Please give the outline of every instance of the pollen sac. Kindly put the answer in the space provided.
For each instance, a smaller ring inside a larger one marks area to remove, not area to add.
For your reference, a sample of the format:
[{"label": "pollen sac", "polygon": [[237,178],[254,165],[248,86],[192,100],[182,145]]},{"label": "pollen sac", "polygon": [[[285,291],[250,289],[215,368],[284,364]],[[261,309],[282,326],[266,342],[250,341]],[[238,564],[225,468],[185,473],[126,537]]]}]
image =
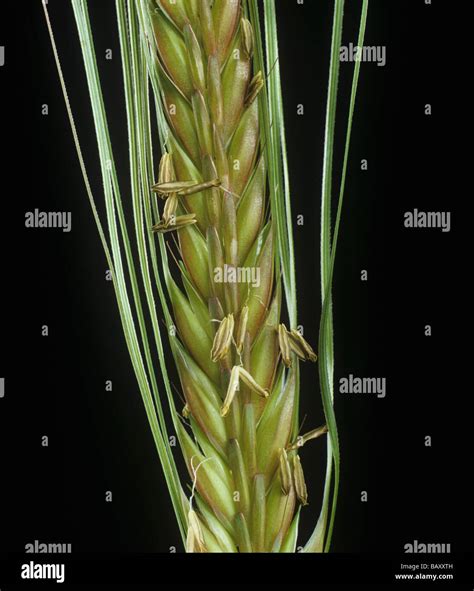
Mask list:
[{"label": "pollen sac", "polygon": [[162,156],[159,166],[158,184],[162,184],[169,183],[175,180],[175,174],[171,155],[166,152]]},{"label": "pollen sac", "polygon": [[226,397],[223,405],[221,409],[221,416],[225,418],[228,414],[232,403],[239,387],[239,367],[235,365],[232,370],[227,391]]},{"label": "pollen sac", "polygon": [[219,187],[221,183],[219,179],[216,178],[209,181],[205,181],[197,184],[188,188],[183,189],[177,193],[180,196],[190,196],[203,191],[214,188]]},{"label": "pollen sac", "polygon": [[260,396],[264,398],[269,398],[269,392],[258,384],[248,371],[243,368],[244,367],[239,367],[239,374],[240,378],[244,383],[247,386],[254,392]]},{"label": "pollen sac", "polygon": [[178,216],[173,219],[173,223],[165,224],[167,223],[163,220],[156,225],[152,228],[153,232],[161,233],[165,233],[177,230],[179,230],[188,226],[196,224],[197,222],[195,214],[188,214],[186,215]]},{"label": "pollen sac", "polygon": [[317,362],[317,356],[311,347],[307,342],[297,330],[293,329],[289,334],[290,346],[298,356],[304,361],[308,360],[313,362]]},{"label": "pollen sac", "polygon": [[163,220],[166,226],[174,225],[173,223],[176,219],[176,213],[178,205],[178,198],[175,194],[171,194],[168,198],[165,203],[163,214]]},{"label": "pollen sac", "polygon": [[296,450],[304,446],[308,441],[316,439],[327,433],[328,429],[326,425],[315,429],[314,429],[303,435],[298,437],[296,441],[288,447],[288,451]]},{"label": "pollen sac", "polygon": [[152,190],[157,193],[160,197],[165,198],[169,195],[174,194],[184,197],[185,196],[189,196],[211,188],[220,186],[220,182],[217,178],[201,183],[194,181],[173,181],[154,184]]},{"label": "pollen sac", "polygon": [[236,349],[239,356],[242,352],[244,345],[247,328],[249,310],[248,306],[244,306],[241,312],[237,333],[236,338]]},{"label": "pollen sac", "polygon": [[182,412],[182,416],[186,419],[189,418],[190,414],[190,409],[187,403],[183,408]]},{"label": "pollen sac", "polygon": [[284,324],[280,324],[278,328],[278,334],[279,346],[282,357],[282,360],[286,367],[292,367],[291,350],[290,343],[287,330]]},{"label": "pollen sac", "polygon": [[197,183],[194,181],[162,181],[164,182],[159,182],[152,186],[153,192],[157,193],[162,199],[166,199],[170,194],[176,194],[185,187],[187,188],[195,186]]},{"label": "pollen sac", "polygon": [[292,486],[292,478],[290,465],[286,451],[282,448],[280,456],[280,472],[281,488],[283,495],[287,496],[291,490]]},{"label": "pollen sac", "polygon": [[305,507],[308,503],[308,495],[303,470],[299,456],[295,455],[293,459],[293,471],[295,486],[297,497],[300,503]]},{"label": "pollen sac", "polygon": [[235,325],[233,314],[230,314],[224,318],[220,324],[215,336],[211,353],[211,358],[213,362],[217,362],[225,357],[229,351],[232,341],[234,329],[234,323]]},{"label": "pollen sac", "polygon": [[238,390],[239,390],[240,380],[255,393],[265,398],[269,398],[269,392],[258,384],[247,370],[240,366],[234,366],[231,373],[227,394],[221,412],[221,416],[225,417],[228,413],[233,400]]}]

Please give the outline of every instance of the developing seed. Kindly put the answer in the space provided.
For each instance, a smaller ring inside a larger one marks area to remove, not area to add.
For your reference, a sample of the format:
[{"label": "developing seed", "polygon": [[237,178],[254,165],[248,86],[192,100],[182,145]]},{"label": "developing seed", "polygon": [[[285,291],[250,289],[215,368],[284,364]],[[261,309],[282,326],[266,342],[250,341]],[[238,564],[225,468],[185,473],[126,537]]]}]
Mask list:
[{"label": "developing seed", "polygon": [[249,310],[248,306],[244,306],[241,312],[236,338],[236,349],[238,354],[241,355],[244,345],[245,337],[247,329]]},{"label": "developing seed", "polygon": [[290,344],[288,336],[288,332],[284,324],[280,324],[278,328],[278,334],[279,346],[282,357],[283,362],[289,369],[292,365],[291,353]]},{"label": "developing seed", "polygon": [[294,473],[293,471],[296,492],[298,499],[303,506],[306,506],[308,503],[308,495],[303,470],[299,456],[295,455],[293,459],[293,465]]},{"label": "developing seed", "polygon": [[291,468],[289,463],[287,454],[285,450],[286,449],[282,449],[280,455],[280,472],[281,488],[283,495],[287,496],[291,490],[292,484]]},{"label": "developing seed", "polygon": [[182,412],[182,416],[187,419],[190,415],[190,409],[188,404],[186,404],[183,408]]},{"label": "developing seed", "polygon": [[217,362],[226,356],[231,346],[234,329],[234,318],[233,314],[230,314],[224,318],[220,324],[215,336],[211,353],[211,359],[213,362]]}]

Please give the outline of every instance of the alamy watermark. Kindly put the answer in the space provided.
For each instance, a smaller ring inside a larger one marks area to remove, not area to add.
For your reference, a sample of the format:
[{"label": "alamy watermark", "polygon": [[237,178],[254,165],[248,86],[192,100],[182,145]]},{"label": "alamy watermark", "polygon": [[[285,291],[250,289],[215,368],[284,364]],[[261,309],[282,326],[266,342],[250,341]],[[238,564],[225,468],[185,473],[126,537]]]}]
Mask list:
[{"label": "alamy watermark", "polygon": [[29,580],[54,580],[58,583],[63,583],[65,580],[65,564],[37,564],[33,561],[21,565],[21,578]]},{"label": "alamy watermark", "polygon": [[341,46],[340,51],[340,62],[371,62],[376,63],[378,67],[383,67],[387,64],[386,51],[386,46],[358,46],[351,43],[347,46]]},{"label": "alamy watermark", "polygon": [[341,378],[339,381],[339,392],[342,394],[376,394],[378,398],[385,398],[386,394],[386,378],[366,377],[360,378],[351,374],[347,377]]},{"label": "alamy watermark", "polygon": [[[64,583],[65,579],[65,564],[60,563],[52,564],[35,563],[32,559],[28,563],[21,564],[21,578],[25,580],[54,580],[58,583]],[[25,553],[32,554],[68,554],[72,553],[72,543],[46,543],[35,540],[25,544]]]},{"label": "alamy watermark", "polygon": [[25,213],[25,228],[57,228],[62,229],[63,232],[70,232],[72,227],[72,216],[71,212],[45,212],[35,209],[34,211]]},{"label": "alamy watermark", "polygon": [[451,553],[451,543],[425,543],[415,540],[411,543],[404,544],[404,553],[429,553],[436,554],[447,553]]},{"label": "alamy watermark", "polygon": [[223,267],[218,267],[214,268],[214,283],[219,284],[248,284],[255,288],[259,288],[261,281],[260,267],[237,267],[225,264]]},{"label": "alamy watermark", "polygon": [[33,540],[35,541],[25,544],[25,553],[32,553],[36,554],[41,553],[72,553],[72,547],[71,543],[44,543],[37,540]]},{"label": "alamy watermark", "polygon": [[426,212],[415,209],[412,211],[405,212],[404,217],[404,225],[406,228],[417,229],[440,229],[444,233],[450,232],[451,228],[451,212],[444,212],[439,211],[435,212]]}]

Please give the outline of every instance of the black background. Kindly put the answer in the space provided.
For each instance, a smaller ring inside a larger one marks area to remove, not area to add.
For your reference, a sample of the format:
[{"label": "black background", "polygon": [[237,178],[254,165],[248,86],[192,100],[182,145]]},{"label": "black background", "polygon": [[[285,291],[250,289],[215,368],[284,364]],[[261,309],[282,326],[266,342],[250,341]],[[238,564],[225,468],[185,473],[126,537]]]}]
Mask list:
[{"label": "black background", "polygon": [[[444,95],[445,56],[434,50],[443,23],[449,29],[450,15],[447,1],[426,7],[423,1],[398,2],[372,0],[365,45],[386,45],[388,65],[362,64],[334,292],[336,380],[347,375],[387,377],[387,398],[336,394],[336,412],[341,440],[342,474],[333,551],[398,553],[412,540],[450,544],[456,553],[471,550],[467,541],[467,453],[459,426],[466,393],[458,387],[457,350],[451,345],[459,319],[453,287],[456,283],[454,236],[461,215],[460,202],[449,180],[451,152],[440,151],[440,136],[448,130],[447,117],[452,99]],[[3,183],[0,213],[2,257],[0,377],[6,377],[6,395],[0,402],[2,472],[4,476],[0,549],[15,553],[34,540],[71,543],[75,552],[168,552],[171,545],[181,548],[178,531],[123,338],[112,285],[104,279],[107,266],[83,186],[45,26],[40,0],[22,8],[13,20],[1,19],[0,44],[6,46],[7,63],[0,71],[2,93]],[[307,0],[302,7],[292,0],[278,0],[279,34],[294,216],[304,214],[305,226],[295,226],[299,316],[309,341],[316,343],[320,310],[319,267],[319,225],[324,123],[333,2]],[[80,137],[97,202],[102,203],[97,154],[81,57],[70,3],[62,0],[50,0],[49,7]],[[118,169],[127,201],[127,144],[118,41],[113,0],[89,2]],[[325,463],[325,442],[317,441],[303,451],[311,502],[304,511],[300,542],[309,537],[320,510]],[[436,230],[408,230],[403,227],[403,212],[415,209],[452,212],[453,229],[449,234]],[[302,383],[303,411],[308,429],[324,422],[315,367],[304,366]],[[35,209],[72,212],[72,233],[24,228],[24,214]],[[337,189],[353,65],[342,64],[335,179]],[[356,42],[361,2],[347,0],[343,43]],[[424,104],[433,103],[434,116],[424,116]],[[423,336],[426,324],[433,326],[433,337]],[[368,159],[369,171],[360,171],[360,160]],[[113,380],[113,392],[105,392],[105,380]],[[305,116],[296,115],[296,105],[304,104]],[[49,448],[41,447],[41,436],[49,436]],[[42,104],[49,104],[49,116],[41,116]],[[104,502],[107,490],[113,492],[113,503]],[[41,337],[41,326],[49,326],[49,337]],[[423,445],[426,435],[432,436],[432,448]],[[361,270],[368,270],[368,282],[361,282]],[[368,492],[368,503],[361,503],[361,491]],[[113,49],[113,60],[104,59],[108,48]]]}]

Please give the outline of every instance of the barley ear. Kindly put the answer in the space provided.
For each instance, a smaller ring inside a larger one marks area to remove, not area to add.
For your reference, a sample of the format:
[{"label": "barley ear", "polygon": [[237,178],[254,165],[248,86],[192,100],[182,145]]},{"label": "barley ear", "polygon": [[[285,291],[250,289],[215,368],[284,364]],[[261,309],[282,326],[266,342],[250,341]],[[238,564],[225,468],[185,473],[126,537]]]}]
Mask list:
[{"label": "barley ear", "polygon": [[[296,376],[292,363],[296,347],[301,356],[309,357],[309,350],[280,323],[282,295],[273,212],[267,202],[269,188],[271,204],[274,188],[269,185],[262,123],[262,97],[266,80],[261,66],[255,68],[254,59],[261,55],[260,23],[245,10],[243,0],[178,0],[174,2],[146,0],[156,51],[155,75],[160,87],[160,104],[167,135],[166,146],[152,190],[162,217],[152,229],[166,236],[174,231],[176,251],[185,291],[175,277],[168,281],[177,332],[174,339],[174,355],[186,404],[182,414],[190,425],[179,427],[180,444],[198,497],[198,510],[189,516],[189,551],[236,546],[242,552],[279,551],[294,516],[296,496],[292,466],[286,451],[295,422]],[[292,370],[283,378],[283,364]],[[219,523],[232,539],[226,538]]]}]

